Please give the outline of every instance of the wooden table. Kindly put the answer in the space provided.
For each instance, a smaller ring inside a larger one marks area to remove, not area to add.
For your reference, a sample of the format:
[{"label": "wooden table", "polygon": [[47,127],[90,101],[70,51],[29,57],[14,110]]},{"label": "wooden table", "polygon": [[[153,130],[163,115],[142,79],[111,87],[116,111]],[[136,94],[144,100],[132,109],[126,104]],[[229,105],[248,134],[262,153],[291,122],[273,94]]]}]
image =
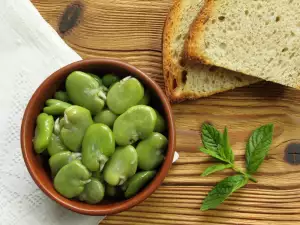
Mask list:
[{"label": "wooden table", "polygon": [[[173,112],[176,120],[177,134],[177,150],[180,154],[180,159],[173,166],[163,184],[151,197],[141,204],[128,211],[112,216],[107,217],[101,224],[187,224],[191,225],[202,224],[278,224],[283,225],[300,224],[300,171],[298,147],[288,153],[284,151],[290,143],[300,142],[300,92],[271,83],[262,83],[220,94],[207,98],[173,105]],[[161,39],[165,17],[171,4],[171,0],[83,0],[79,1],[63,0],[33,0],[34,4],[43,16],[61,36],[69,46],[84,58],[99,57],[114,57],[130,63],[136,66],[153,78],[163,87],[161,48]],[[271,151],[256,176],[259,182],[255,184],[251,183],[236,193],[220,207],[216,210],[201,212],[199,208],[203,199],[212,186],[226,176],[230,175],[231,171],[226,171],[204,178],[200,177],[201,172],[208,166],[212,164],[213,160],[197,150],[201,144],[199,128],[204,121],[210,121],[220,130],[227,124],[237,163],[244,167],[245,142],[252,130],[263,124],[271,122],[275,124],[275,134]],[[60,27],[61,19],[72,21],[78,17],[79,19],[75,25],[71,23],[64,23]],[[67,16],[62,16],[67,7],[72,5]],[[286,160],[286,156],[291,160],[289,164]]]}]

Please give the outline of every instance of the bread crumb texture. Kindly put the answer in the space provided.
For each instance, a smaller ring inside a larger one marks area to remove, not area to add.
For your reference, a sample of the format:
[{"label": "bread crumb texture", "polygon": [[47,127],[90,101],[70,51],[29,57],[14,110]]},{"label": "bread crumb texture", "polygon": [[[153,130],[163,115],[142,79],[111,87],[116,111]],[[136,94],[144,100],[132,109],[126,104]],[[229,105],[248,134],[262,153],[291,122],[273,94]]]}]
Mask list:
[{"label": "bread crumb texture", "polygon": [[300,0],[214,0],[210,13],[209,19],[204,25],[204,32],[198,32],[195,30],[197,38],[197,43],[193,45],[196,49],[195,52],[199,52],[199,58],[210,64],[236,71],[299,89],[300,83]]}]

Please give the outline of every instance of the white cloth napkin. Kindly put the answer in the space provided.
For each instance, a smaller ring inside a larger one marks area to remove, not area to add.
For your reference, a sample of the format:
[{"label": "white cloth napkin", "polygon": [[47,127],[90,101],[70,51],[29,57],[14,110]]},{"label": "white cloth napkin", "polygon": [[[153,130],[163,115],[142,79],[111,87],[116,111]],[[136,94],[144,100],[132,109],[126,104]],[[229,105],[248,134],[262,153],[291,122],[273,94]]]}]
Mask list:
[{"label": "white cloth napkin", "polygon": [[[0,224],[7,225],[56,225],[60,224],[69,225],[96,225],[105,217],[99,217],[85,216],[71,212],[57,204],[40,191],[31,178],[26,168],[22,158],[20,146],[20,129],[22,117],[27,103],[35,90],[47,76],[63,66],[72,62],[80,60],[80,56],[67,46],[55,31],[41,16],[29,0],[0,0],[0,114],[0,197]],[[178,160],[178,154],[176,153],[174,160]]]}]

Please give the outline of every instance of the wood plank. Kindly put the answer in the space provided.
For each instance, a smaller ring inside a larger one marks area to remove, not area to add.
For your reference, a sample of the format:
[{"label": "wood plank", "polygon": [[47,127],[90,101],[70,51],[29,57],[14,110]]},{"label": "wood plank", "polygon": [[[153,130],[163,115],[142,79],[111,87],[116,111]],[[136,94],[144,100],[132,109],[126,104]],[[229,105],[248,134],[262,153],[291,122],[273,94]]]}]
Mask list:
[{"label": "wood plank", "polygon": [[[128,211],[108,217],[100,224],[135,224],[139,225],[154,224],[177,224],[190,225],[201,224],[205,225],[218,224],[249,224],[253,225],[264,224],[281,225],[300,224],[300,166],[288,164],[285,160],[285,149],[291,143],[300,142],[300,92],[275,84],[264,82],[195,101],[184,102],[173,106],[173,112],[176,120],[177,142],[177,150],[180,154],[180,158],[173,166],[163,184],[151,197],[141,204]],[[67,32],[60,34],[65,41],[84,58],[99,57],[109,57],[118,58],[134,65],[144,71],[163,87],[162,67],[161,62],[161,37],[165,18],[172,0],[109,0],[105,1],[89,0],[83,0],[78,3],[82,8],[80,20],[76,26]],[[217,210],[203,212],[199,210],[201,203],[207,193],[216,183],[226,176],[232,174],[231,170],[221,172],[204,178],[199,175],[208,166],[213,164],[214,160],[198,151],[201,142],[199,128],[204,121],[212,122],[219,130],[228,125],[230,140],[236,156],[237,165],[244,166],[245,142],[253,129],[263,124],[270,123],[275,123],[275,133],[271,151],[256,176],[259,182],[255,184],[251,183],[236,193]],[[60,20],[66,7],[74,2],[70,0],[33,0],[33,2],[43,16],[58,33]]]}]

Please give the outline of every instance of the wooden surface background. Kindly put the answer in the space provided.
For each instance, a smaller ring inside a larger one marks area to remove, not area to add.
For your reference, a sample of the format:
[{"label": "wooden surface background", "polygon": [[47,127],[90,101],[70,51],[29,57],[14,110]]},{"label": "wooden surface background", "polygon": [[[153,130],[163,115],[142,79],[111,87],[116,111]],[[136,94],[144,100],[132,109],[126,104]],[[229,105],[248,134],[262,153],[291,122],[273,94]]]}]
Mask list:
[{"label": "wooden surface background", "polygon": [[[300,224],[300,165],[288,164],[285,160],[285,150],[288,144],[300,142],[300,92],[271,83],[261,83],[245,88],[241,88],[200,100],[173,105],[173,112],[176,120],[177,134],[177,150],[181,157],[173,166],[163,184],[152,196],[143,203],[128,211],[112,216],[107,217],[101,224],[135,224],[139,225],[154,224],[182,224],[186,225],[207,224],[262,224],[283,225]],[[166,15],[171,4],[171,0],[83,0],[79,1],[65,0],[33,0],[34,4],[42,15],[72,48],[84,58],[99,57],[109,57],[118,58],[136,66],[153,78],[163,87],[161,48],[161,36]],[[259,182],[255,184],[251,183],[236,193],[217,210],[202,212],[199,209],[203,199],[212,186],[226,176],[230,175],[230,171],[221,172],[206,178],[199,177],[201,173],[208,166],[212,164],[213,160],[197,150],[200,145],[200,137],[199,128],[204,121],[209,121],[221,129],[226,125],[229,129],[229,133],[237,162],[244,167],[245,142],[252,130],[263,124],[270,123],[275,123],[275,134],[271,151],[256,176]],[[59,26],[64,10],[72,4],[76,6],[70,9],[72,13],[64,18],[71,20],[80,15],[76,26],[69,30],[68,25]],[[292,158],[297,159],[300,155],[294,154]]]}]

